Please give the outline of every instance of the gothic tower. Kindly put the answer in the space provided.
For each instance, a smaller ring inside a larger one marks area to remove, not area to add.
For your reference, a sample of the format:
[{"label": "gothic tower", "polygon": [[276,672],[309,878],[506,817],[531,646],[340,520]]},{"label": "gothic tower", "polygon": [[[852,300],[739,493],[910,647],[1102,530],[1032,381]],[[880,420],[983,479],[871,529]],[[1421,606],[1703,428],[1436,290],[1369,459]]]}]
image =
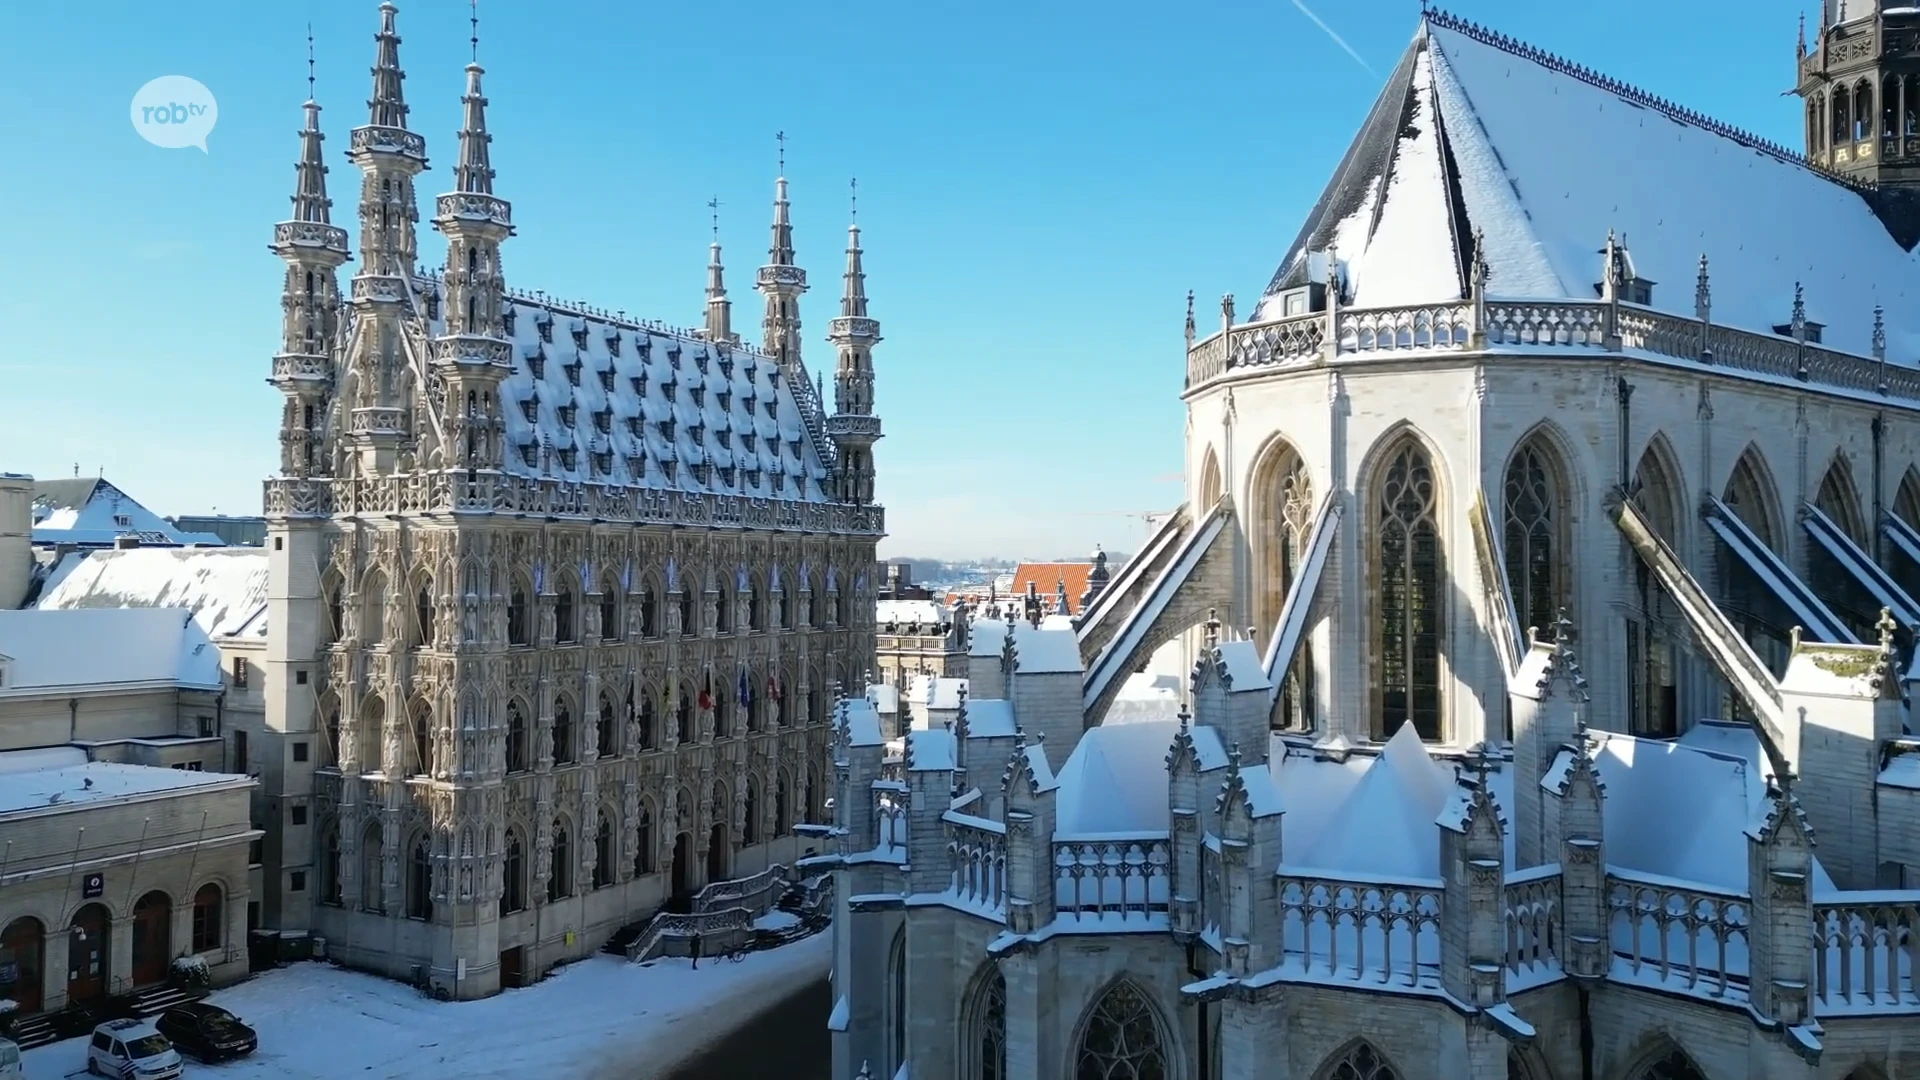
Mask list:
[{"label": "gothic tower", "polygon": [[305,117],[290,218],[275,225],[271,250],[287,264],[282,296],[283,318],[282,348],[273,361],[272,382],[286,397],[281,426],[281,475],[305,476],[330,472],[321,446],[327,396],[331,388],[333,351],[338,343],[340,305],[336,270],[349,258],[346,232],[330,222],[331,199],[327,196],[319,119],[320,105],[310,98],[304,105]]},{"label": "gothic tower", "polygon": [[394,4],[382,3],[368,123],[352,130],[348,159],[363,171],[360,203],[361,263],[350,290],[357,336],[351,347],[342,403],[358,472],[371,473],[393,472],[408,435],[412,392],[405,318],[413,309],[411,277],[416,265],[418,212],[413,179],[427,167],[424,138],[408,129]]},{"label": "gothic tower", "polygon": [[463,481],[477,505],[492,506],[488,489],[501,468],[505,434],[500,416],[499,388],[513,368],[509,342],[502,335],[503,280],[500,261],[500,243],[513,233],[510,203],[494,195],[481,66],[476,61],[467,65],[458,157],[454,172],[454,190],[437,198],[433,224],[446,238],[444,332],[434,341],[434,365],[446,382],[445,427],[449,444],[444,455],[445,467],[465,470]]},{"label": "gothic tower", "polygon": [[878,321],[868,316],[858,221],[849,226],[846,266],[840,315],[830,321],[828,339],[836,348],[836,378],[835,411],[827,420],[827,430],[837,449],[836,475],[839,501],[857,504],[873,502],[874,474],[871,445],[882,436],[880,421],[873,413],[873,390],[872,347],[881,340]]},{"label": "gothic tower", "polygon": [[765,297],[765,312],[763,318],[763,351],[778,360],[785,371],[795,379],[801,379],[800,368],[801,356],[799,298],[807,289],[806,272],[795,265],[787,182],[782,165],[781,175],[777,178],[769,262],[758,269],[755,288]]},{"label": "gothic tower", "polygon": [[1805,153],[1810,160],[1847,178],[1878,184],[1920,184],[1920,48],[1920,9],[1870,0],[1823,0],[1821,23],[1811,44],[1803,31],[1797,49],[1797,91],[1805,103]]}]

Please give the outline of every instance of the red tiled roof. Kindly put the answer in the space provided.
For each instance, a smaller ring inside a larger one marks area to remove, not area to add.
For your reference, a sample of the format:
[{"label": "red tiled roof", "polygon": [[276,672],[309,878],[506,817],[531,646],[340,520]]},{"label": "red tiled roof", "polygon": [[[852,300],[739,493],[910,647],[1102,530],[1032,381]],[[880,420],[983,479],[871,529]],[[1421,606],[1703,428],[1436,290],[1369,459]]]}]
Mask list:
[{"label": "red tiled roof", "polygon": [[1014,571],[1012,589],[1015,597],[1025,595],[1029,581],[1045,602],[1050,604],[1060,584],[1064,581],[1069,614],[1079,614],[1081,597],[1086,591],[1092,566],[1091,562],[1043,562],[1019,564]]}]

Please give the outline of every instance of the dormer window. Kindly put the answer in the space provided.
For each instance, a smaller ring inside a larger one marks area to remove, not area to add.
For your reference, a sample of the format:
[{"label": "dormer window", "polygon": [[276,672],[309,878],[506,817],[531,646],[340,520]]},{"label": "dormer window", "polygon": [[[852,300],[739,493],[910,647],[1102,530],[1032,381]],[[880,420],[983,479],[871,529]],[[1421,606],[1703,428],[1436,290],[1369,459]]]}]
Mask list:
[{"label": "dormer window", "polygon": [[622,340],[621,335],[616,332],[606,334],[605,341],[610,356],[618,358],[621,354]]},{"label": "dormer window", "polygon": [[705,486],[709,481],[710,466],[706,463],[694,463],[690,466],[695,483]]},{"label": "dormer window", "polygon": [[632,454],[626,456],[626,465],[630,477],[637,482],[645,476],[645,460],[642,455]]},{"label": "dormer window", "polygon": [[770,366],[766,371],[766,375],[769,385],[770,391],[776,387],[779,374],[778,367]]},{"label": "dormer window", "polygon": [[747,483],[752,487],[757,488],[761,485],[761,473],[758,468],[746,470]]},{"label": "dormer window", "polygon": [[681,351],[681,346],[676,342],[669,345],[668,354],[670,365],[675,369],[680,368]]},{"label": "dormer window", "polygon": [[740,436],[744,449],[749,453],[755,453],[756,436],[750,432],[741,432]]},{"label": "dormer window", "polygon": [[545,363],[547,358],[543,347],[537,347],[535,351],[527,357],[529,370],[534,380],[544,380]]},{"label": "dormer window", "polygon": [[571,331],[572,337],[576,348],[581,349],[587,349],[588,332],[584,325],[575,325]]},{"label": "dormer window", "polygon": [[669,459],[664,459],[658,462],[663,476],[668,483],[674,483],[677,473],[677,463]]},{"label": "dormer window", "polygon": [[630,384],[635,395],[644,397],[647,391],[648,377],[646,373],[642,372],[641,374],[630,377]]},{"label": "dormer window", "polygon": [[[690,389],[691,397],[693,404],[699,408],[704,408],[705,390],[701,387],[695,387]],[[723,400],[721,407],[725,407]]]},{"label": "dormer window", "polygon": [[702,441],[705,428],[704,424],[696,423],[689,426],[688,432],[689,438],[693,443],[698,444]]},{"label": "dormer window", "polygon": [[[1810,344],[1818,344],[1822,343],[1824,324],[1807,319],[1803,324],[1805,332],[1805,341]],[[1794,328],[1792,323],[1777,324],[1773,328],[1775,333],[1784,337],[1794,338]]]},{"label": "dormer window", "polygon": [[729,354],[722,354],[719,361],[720,367],[723,377],[731,379],[734,365],[734,363]]},{"label": "dormer window", "polygon": [[649,360],[651,355],[652,339],[650,335],[642,333],[636,340],[636,347],[639,357],[644,361]]},{"label": "dormer window", "polygon": [[577,405],[568,404],[557,407],[556,412],[562,424],[569,428],[574,428],[577,412]]},{"label": "dormer window", "polygon": [[719,408],[724,412],[731,411],[731,402],[732,396],[730,392],[723,391],[717,394],[717,400]]},{"label": "dormer window", "polygon": [[566,376],[570,385],[579,386],[583,365],[579,360],[575,360],[563,365]]},{"label": "dormer window", "polygon": [[598,372],[598,377],[604,392],[612,393],[614,389],[614,382],[615,374],[613,369],[610,367]]},{"label": "dormer window", "polygon": [[660,420],[659,425],[661,433],[666,440],[671,441],[674,439],[675,427],[675,420],[671,418]]},{"label": "dormer window", "polygon": [[113,520],[116,527],[123,528],[130,528],[132,524],[131,515],[123,514],[114,514]]},{"label": "dormer window", "polygon": [[763,404],[765,415],[770,419],[775,419],[777,415],[778,402],[776,398],[769,398]]},{"label": "dormer window", "polygon": [[758,366],[756,361],[749,359],[744,367],[744,375],[747,381],[750,383],[757,374]]},{"label": "dormer window", "polygon": [[556,450],[562,469],[570,472],[575,470],[577,465],[577,448],[570,447]]},{"label": "dormer window", "polygon": [[529,441],[519,445],[520,453],[524,463],[528,468],[538,468],[538,454],[539,448],[537,443]]},{"label": "dormer window", "polygon": [[538,418],[539,396],[536,390],[533,395],[521,401],[520,404],[525,418],[529,424],[536,423]]},{"label": "dormer window", "polygon": [[719,467],[722,485],[730,488],[735,486],[735,469],[731,467]]},{"label": "dormer window", "polygon": [[440,316],[440,298],[437,289],[428,292],[426,299],[426,312],[428,320],[438,320]]},{"label": "dormer window", "polygon": [[626,422],[628,431],[633,437],[638,438],[643,437],[643,425],[644,421],[643,417],[637,415],[628,418]]},{"label": "dormer window", "polygon": [[674,379],[670,378],[660,384],[664,397],[670,402],[677,401],[677,390],[678,384]]},{"label": "dormer window", "polygon": [[802,444],[797,438],[793,440],[789,440],[787,444],[793,457],[797,459],[801,458],[802,454]]},{"label": "dormer window", "polygon": [[611,410],[599,410],[592,415],[595,428],[602,434],[610,434],[612,415]]},{"label": "dormer window", "polygon": [[593,453],[593,468],[599,474],[605,476],[612,476],[612,454],[610,450]]},{"label": "dormer window", "polygon": [[537,318],[537,326],[540,342],[545,343],[552,343],[552,332],[553,322],[551,317],[546,314]]},{"label": "dormer window", "polygon": [[776,494],[784,493],[786,477],[784,473],[777,472],[772,474],[772,491]]},{"label": "dormer window", "polygon": [[704,347],[695,357],[696,366],[699,372],[704,376],[708,371],[708,365],[710,360],[710,356]]},{"label": "dormer window", "polygon": [[516,310],[509,304],[503,312],[502,318],[504,333],[511,338],[515,330],[516,320]]}]

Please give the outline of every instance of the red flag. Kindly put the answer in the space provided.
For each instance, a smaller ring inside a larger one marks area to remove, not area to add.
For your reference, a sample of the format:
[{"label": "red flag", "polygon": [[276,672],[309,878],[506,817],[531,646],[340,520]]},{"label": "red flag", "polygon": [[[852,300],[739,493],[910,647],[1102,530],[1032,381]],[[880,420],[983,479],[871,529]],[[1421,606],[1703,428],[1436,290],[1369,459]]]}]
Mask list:
[{"label": "red flag", "polygon": [[704,710],[710,710],[713,706],[711,673],[710,669],[706,672],[704,684],[698,696],[699,707]]},{"label": "red flag", "polygon": [[770,700],[778,701],[780,698],[780,691],[776,681],[772,676],[769,676],[767,683],[767,693]]}]

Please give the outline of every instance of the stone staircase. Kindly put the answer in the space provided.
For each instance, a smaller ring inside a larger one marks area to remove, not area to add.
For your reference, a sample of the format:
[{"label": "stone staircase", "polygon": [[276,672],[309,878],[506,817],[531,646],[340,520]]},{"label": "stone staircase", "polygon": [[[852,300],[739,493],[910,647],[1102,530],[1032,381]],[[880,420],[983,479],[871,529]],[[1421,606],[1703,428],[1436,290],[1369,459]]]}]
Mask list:
[{"label": "stone staircase", "polygon": [[50,1018],[45,1013],[16,1019],[7,1027],[5,1034],[24,1051],[56,1041],[60,1038]]},{"label": "stone staircase", "polygon": [[200,989],[189,989],[170,984],[163,984],[136,991],[133,997],[131,1009],[134,1016],[141,1018],[151,1018],[176,1005],[204,999],[208,991]]}]

